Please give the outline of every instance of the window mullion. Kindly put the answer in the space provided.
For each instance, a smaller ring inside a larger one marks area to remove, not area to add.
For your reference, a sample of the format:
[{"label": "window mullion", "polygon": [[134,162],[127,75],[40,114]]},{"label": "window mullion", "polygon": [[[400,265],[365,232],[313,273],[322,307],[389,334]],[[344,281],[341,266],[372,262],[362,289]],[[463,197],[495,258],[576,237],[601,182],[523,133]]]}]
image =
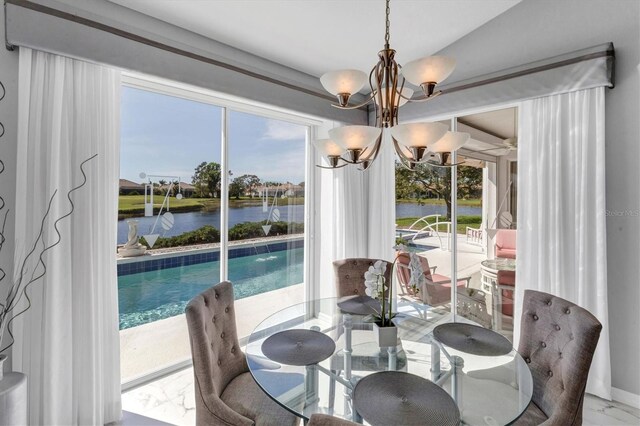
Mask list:
[{"label": "window mullion", "polygon": [[220,225],[221,229],[220,236],[220,281],[226,281],[228,278],[228,236],[229,198],[228,194],[229,186],[228,141],[228,129],[229,121],[227,108],[222,108],[221,121],[221,167],[220,210]]}]

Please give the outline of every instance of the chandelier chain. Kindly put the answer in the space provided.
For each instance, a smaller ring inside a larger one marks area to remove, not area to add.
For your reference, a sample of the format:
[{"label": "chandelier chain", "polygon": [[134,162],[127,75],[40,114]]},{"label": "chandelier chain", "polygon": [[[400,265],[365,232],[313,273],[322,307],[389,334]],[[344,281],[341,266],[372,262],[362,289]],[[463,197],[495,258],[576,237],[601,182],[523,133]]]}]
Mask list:
[{"label": "chandelier chain", "polygon": [[385,46],[387,49],[389,45],[390,35],[390,21],[389,17],[390,13],[390,0],[386,0],[386,23],[385,42]]}]

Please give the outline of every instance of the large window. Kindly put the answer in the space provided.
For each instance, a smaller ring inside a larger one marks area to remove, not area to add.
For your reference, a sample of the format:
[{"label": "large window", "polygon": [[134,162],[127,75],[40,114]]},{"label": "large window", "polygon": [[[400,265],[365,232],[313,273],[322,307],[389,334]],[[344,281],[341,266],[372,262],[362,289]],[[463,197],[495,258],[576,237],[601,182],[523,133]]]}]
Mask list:
[{"label": "large window", "polygon": [[[189,299],[225,278],[234,284],[239,337],[246,337],[265,316],[286,306],[303,300],[304,252],[304,215],[307,126],[298,119],[284,121],[285,115],[244,105],[227,105],[209,94],[128,77],[122,91],[121,169],[118,235],[118,282],[120,317],[122,381],[131,384],[189,363],[191,357],[184,311]],[[238,111],[236,107],[245,108],[252,113]]]}]

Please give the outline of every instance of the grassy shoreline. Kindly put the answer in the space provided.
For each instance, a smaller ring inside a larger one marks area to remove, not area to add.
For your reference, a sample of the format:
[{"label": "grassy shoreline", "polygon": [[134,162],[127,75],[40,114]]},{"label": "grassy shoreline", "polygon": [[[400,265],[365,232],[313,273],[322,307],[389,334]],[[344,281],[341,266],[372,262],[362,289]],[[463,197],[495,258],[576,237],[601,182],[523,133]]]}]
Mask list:
[{"label": "grassy shoreline", "polygon": [[[220,209],[221,201],[219,198],[184,198],[179,200],[174,197],[170,197],[169,205],[172,212],[214,211]],[[145,207],[144,204],[144,195],[120,195],[118,213],[119,219],[144,216]],[[239,199],[234,198],[229,200],[229,206],[233,208],[262,206],[262,199],[255,197],[253,198],[243,197]],[[280,204],[293,205],[304,205],[304,197],[291,197],[279,201]],[[164,200],[164,196],[160,195],[154,195],[154,214],[158,214],[161,206]]]},{"label": "grassy shoreline", "polygon": [[[395,203],[408,204],[433,205],[446,205],[445,200],[443,199],[397,199]],[[482,199],[458,199],[456,203],[460,206],[482,207]]]}]

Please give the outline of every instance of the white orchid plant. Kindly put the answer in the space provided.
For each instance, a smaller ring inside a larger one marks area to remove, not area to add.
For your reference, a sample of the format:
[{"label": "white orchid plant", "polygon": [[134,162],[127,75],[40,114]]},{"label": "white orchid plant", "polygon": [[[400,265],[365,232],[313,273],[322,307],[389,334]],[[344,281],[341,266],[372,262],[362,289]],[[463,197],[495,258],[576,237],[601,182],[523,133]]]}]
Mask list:
[{"label": "white orchid plant", "polygon": [[[387,262],[378,259],[364,274],[365,282],[365,294],[380,301],[381,305],[381,310],[378,315],[373,315],[374,321],[381,327],[385,327],[392,326],[391,320],[395,316],[392,312],[392,286],[386,284],[386,280],[385,275],[387,266]],[[385,293],[388,289],[388,301]]]},{"label": "white orchid plant", "polygon": [[[365,294],[381,302],[381,310],[378,315],[373,315],[373,320],[381,327],[392,326],[391,320],[397,315],[392,312],[393,285],[387,285],[385,275],[388,263],[379,259],[371,266],[367,270],[364,275],[365,281]],[[410,286],[416,295],[427,281],[419,258],[417,254],[409,249],[406,245],[400,243],[393,247],[397,252],[408,252],[410,259],[409,267],[410,271]],[[392,270],[398,260],[398,256],[391,265]],[[388,297],[384,296],[388,289]]]}]

